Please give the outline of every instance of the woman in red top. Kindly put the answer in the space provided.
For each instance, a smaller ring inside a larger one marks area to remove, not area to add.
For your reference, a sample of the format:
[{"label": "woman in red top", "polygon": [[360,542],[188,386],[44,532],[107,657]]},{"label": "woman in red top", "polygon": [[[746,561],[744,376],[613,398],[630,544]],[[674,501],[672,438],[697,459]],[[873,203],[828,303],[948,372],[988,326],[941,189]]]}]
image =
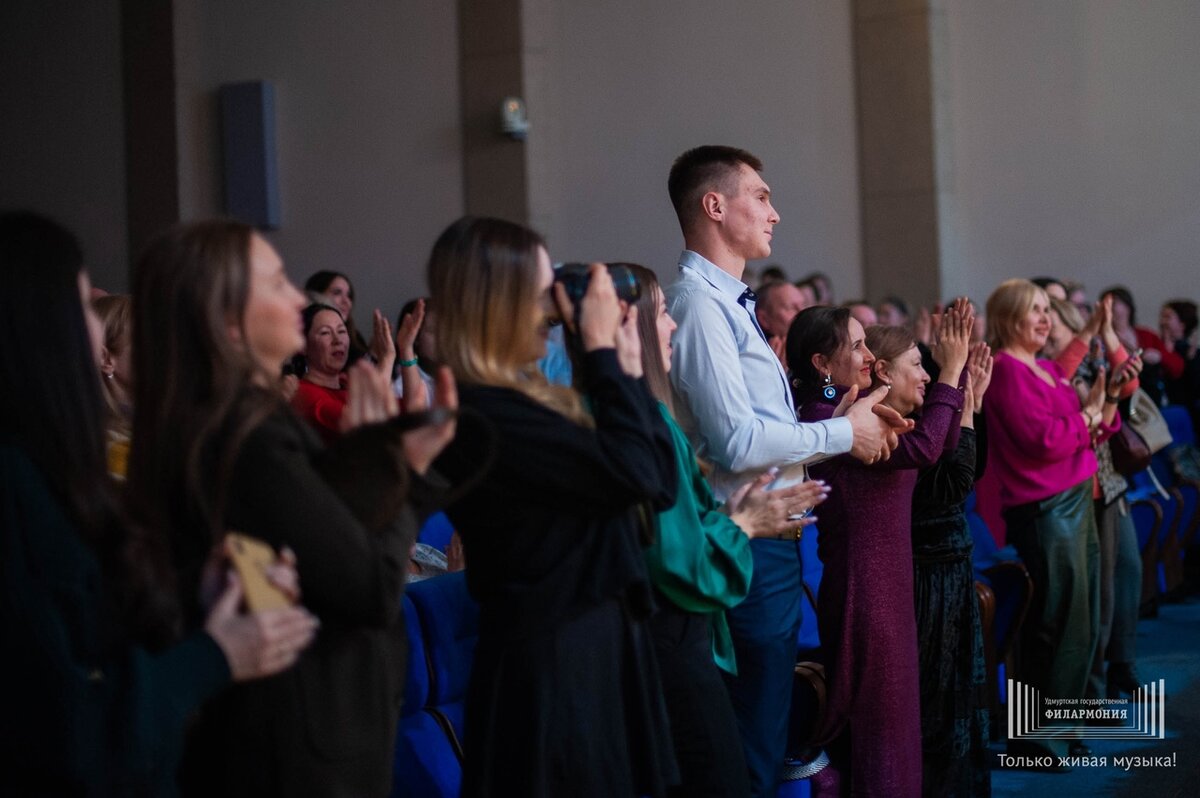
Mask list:
[{"label": "woman in red top", "polygon": [[1182,356],[1168,347],[1156,331],[1136,325],[1136,307],[1132,296],[1128,289],[1122,286],[1113,286],[1104,291],[1100,298],[1112,297],[1112,327],[1130,353],[1139,348],[1143,350],[1141,356],[1145,367],[1140,379],[1141,386],[1157,403],[1162,400],[1165,380],[1176,380],[1183,374],[1185,362]]},{"label": "woman in red top", "polygon": [[311,304],[303,312],[303,328],[306,344],[303,356],[307,370],[303,372],[296,392],[291,401],[296,412],[316,429],[328,443],[341,432],[341,420],[347,398],[345,369],[348,357],[350,340],[347,327],[340,312],[329,305]]}]

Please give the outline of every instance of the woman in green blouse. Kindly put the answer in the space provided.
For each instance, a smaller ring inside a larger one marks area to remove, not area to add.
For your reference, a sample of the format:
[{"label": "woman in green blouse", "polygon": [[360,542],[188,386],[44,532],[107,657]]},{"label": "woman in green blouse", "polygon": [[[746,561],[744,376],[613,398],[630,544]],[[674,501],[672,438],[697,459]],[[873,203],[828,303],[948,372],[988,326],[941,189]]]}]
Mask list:
[{"label": "woman in green blouse", "polygon": [[[738,604],[749,591],[752,574],[751,537],[794,535],[798,523],[792,519],[826,498],[824,483],[810,482],[773,491],[767,490],[773,471],[741,487],[723,507],[717,505],[687,438],[671,417],[668,375],[672,333],[676,326],[666,309],[663,294],[653,271],[628,263],[639,283],[638,326],[642,347],[643,371],[673,438],[680,488],[673,508],[658,514],[658,533],[645,554],[651,579],[658,594],[659,611],[650,621],[676,753],[683,780],[674,795],[748,796],[749,782],[732,705],[719,672],[737,673],[733,647],[724,611]],[[815,521],[809,516],[800,525]]]}]

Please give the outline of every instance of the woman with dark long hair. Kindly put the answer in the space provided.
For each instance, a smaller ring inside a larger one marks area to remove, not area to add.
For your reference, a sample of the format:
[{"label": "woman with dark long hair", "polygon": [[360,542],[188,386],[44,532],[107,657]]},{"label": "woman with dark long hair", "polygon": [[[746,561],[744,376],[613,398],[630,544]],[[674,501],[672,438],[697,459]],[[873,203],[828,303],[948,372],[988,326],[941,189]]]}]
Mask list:
[{"label": "woman with dark long hair", "polygon": [[795,521],[823,500],[827,492],[823,483],[808,481],[786,488],[766,490],[775,473],[769,472],[736,490],[728,503],[718,506],[687,437],[672,418],[669,373],[671,362],[671,336],[675,328],[655,273],[637,264],[622,264],[633,272],[640,290],[636,305],[644,375],[672,438],[680,480],[674,506],[657,514],[657,535],[644,554],[659,608],[650,622],[681,780],[670,794],[682,797],[748,795],[750,787],[734,710],[722,679],[722,671],[737,675],[736,657],[725,611],[743,601],[750,587],[753,563],[749,542],[753,537],[785,537],[794,541],[796,527],[811,525],[814,515]]},{"label": "woman with dark long hair", "polygon": [[844,455],[810,466],[810,475],[827,481],[832,493],[822,508],[819,554],[824,566],[818,605],[818,619],[828,683],[828,704],[819,739],[830,746],[831,759],[849,769],[851,792],[864,795],[919,796],[921,788],[921,741],[916,628],[912,597],[911,505],[917,469],[931,465],[957,442],[958,418],[965,397],[956,387],[966,359],[971,323],[959,309],[947,315],[938,344],[946,362],[938,381],[926,391],[929,378],[921,366],[921,355],[911,334],[898,328],[894,334],[905,338],[900,355],[886,361],[877,359],[866,344],[864,331],[847,309],[819,307],[803,311],[794,319],[787,341],[787,361],[793,376],[800,421],[815,421],[831,417],[846,394],[885,384],[891,386],[883,403],[905,417],[921,411],[918,422],[886,460],[869,466]]},{"label": "woman with dark long hair", "polygon": [[[135,426],[128,487],[132,507],[141,519],[170,529],[186,623],[194,624],[201,563],[228,529],[293,549],[301,563],[305,601],[323,624],[315,644],[294,669],[278,678],[232,690],[208,707],[190,735],[182,775],[184,791],[196,795],[384,795],[389,790],[405,660],[400,599],[416,521],[407,501],[427,493],[420,476],[453,433],[453,420],[406,434],[387,422],[397,410],[386,376],[365,362],[351,369],[343,428],[349,431],[328,450],[284,401],[275,385],[281,364],[303,346],[300,312],[306,299],[290,282],[277,252],[247,225],[231,221],[208,221],[174,227],[152,242],[135,265],[134,286]],[[443,378],[441,399],[448,409],[454,404],[452,383]]]},{"label": "woman with dark long hair", "polygon": [[197,608],[198,621],[187,636],[179,638],[171,570],[162,528],[135,528],[124,523],[106,473],[104,419],[97,366],[102,328],[87,299],[91,288],[77,240],[57,223],[25,211],[0,214],[0,273],[9,289],[1,295],[0,329],[13,341],[39,329],[38,346],[0,347],[0,475],[0,642],[0,679],[7,689],[0,719],[0,766],[5,784],[22,792],[63,795],[171,795],[185,724],[196,707],[230,681],[269,675],[289,666],[312,637],[314,623],[301,608],[291,608],[247,617],[237,614],[241,587],[232,581],[207,609]]},{"label": "woman with dark long hair", "polygon": [[[647,621],[654,607],[643,554],[650,514],[672,505],[677,485],[672,441],[643,378],[634,308],[624,316],[607,270],[595,263],[577,313],[558,285],[554,300],[582,342],[582,393],[548,383],[535,367],[544,350],[554,277],[542,238],[527,228],[500,220],[465,217],[444,231],[433,247],[427,270],[433,304],[438,310],[438,351],[459,382],[464,412],[462,433],[438,462],[439,470],[457,483],[488,461],[485,478],[446,509],[465,545],[468,588],[481,605],[480,630],[466,703],[464,796],[660,796],[677,775]],[[478,416],[480,429],[466,430],[467,421]]]},{"label": "woman with dark long hair", "polygon": [[[980,342],[971,345],[964,383],[964,403],[957,445],[944,451],[937,463],[919,470],[912,500],[913,583],[918,641],[924,795],[982,798],[990,794],[990,763],[986,760],[989,735],[988,691],[983,635],[971,556],[973,544],[965,513],[966,500],[986,464],[986,436],[977,435],[983,398],[990,382],[992,363],[989,346]],[[880,361],[897,361],[910,344],[911,336],[881,326],[867,330],[867,344]],[[940,376],[941,362],[930,365],[933,380]]]}]

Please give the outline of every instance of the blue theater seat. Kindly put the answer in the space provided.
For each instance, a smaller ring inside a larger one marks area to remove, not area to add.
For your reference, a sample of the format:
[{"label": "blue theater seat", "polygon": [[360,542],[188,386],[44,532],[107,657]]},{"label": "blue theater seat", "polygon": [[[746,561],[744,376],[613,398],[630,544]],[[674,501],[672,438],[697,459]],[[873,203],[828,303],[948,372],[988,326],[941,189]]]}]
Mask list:
[{"label": "blue theater seat", "polygon": [[436,512],[428,517],[418,532],[417,541],[444,551],[449,543],[454,531],[454,527],[444,512]]},{"label": "blue theater seat", "polygon": [[425,709],[430,696],[430,675],[420,619],[413,604],[406,595],[402,600],[409,652],[404,696],[394,755],[392,798],[452,798],[459,795],[462,779],[461,763],[439,719]]},{"label": "blue theater seat", "polygon": [[445,722],[456,751],[461,757],[464,722],[464,705],[474,651],[479,631],[479,607],[468,594],[464,571],[443,575],[409,585],[408,592],[420,619],[424,634],[431,677],[430,692],[426,707]]}]

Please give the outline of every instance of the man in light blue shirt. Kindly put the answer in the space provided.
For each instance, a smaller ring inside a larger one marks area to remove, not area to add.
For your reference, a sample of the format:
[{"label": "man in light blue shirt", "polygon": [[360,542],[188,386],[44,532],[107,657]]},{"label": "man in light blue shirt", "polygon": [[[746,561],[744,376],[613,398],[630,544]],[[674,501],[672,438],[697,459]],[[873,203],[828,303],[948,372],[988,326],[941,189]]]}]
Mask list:
[{"label": "man in light blue shirt", "polygon": [[[740,280],[748,260],[769,257],[773,226],[780,220],[770,201],[770,189],[759,174],[763,164],[750,153],[730,147],[706,146],[683,153],[672,167],[668,187],[685,239],[678,280],[665,290],[668,309],[677,324],[670,373],[678,419],[700,457],[715,466],[709,479],[718,498],[725,499],[738,487],[771,467],[810,462],[847,452],[867,463],[888,455],[906,422],[875,413],[874,405],[885,396],[885,388],[848,407],[842,416],[813,424],[797,423],[786,373],[755,318],[754,293]],[[785,751],[802,593],[797,535],[787,540],[752,540],[754,575],[748,599],[728,613],[738,661],[738,676],[728,680],[755,796],[774,796]]]}]

